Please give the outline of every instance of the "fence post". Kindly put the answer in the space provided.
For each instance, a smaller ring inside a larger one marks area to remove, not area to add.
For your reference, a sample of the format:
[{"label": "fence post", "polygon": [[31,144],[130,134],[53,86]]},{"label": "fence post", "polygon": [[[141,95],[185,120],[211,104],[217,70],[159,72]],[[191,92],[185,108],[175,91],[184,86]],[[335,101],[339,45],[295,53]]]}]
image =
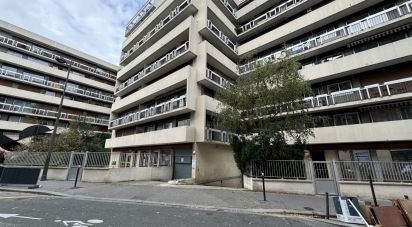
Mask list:
[{"label": "fence post", "polygon": [[262,174],[262,180],[263,194],[264,201],[266,201],[266,197],[265,182],[265,175],[263,171]]},{"label": "fence post", "polygon": [[330,215],[329,202],[329,193],[327,192],[325,193],[326,199],[326,219],[330,219]]},{"label": "fence post", "polygon": [[375,193],[373,184],[371,175],[369,175],[369,182],[373,198],[374,204],[377,208],[378,206],[378,205]]},{"label": "fence post", "polygon": [[337,163],[334,159],[332,162],[332,168],[334,173],[334,177],[336,184],[337,191],[338,195],[341,195],[340,186],[339,180],[340,181],[339,171],[337,167]]}]

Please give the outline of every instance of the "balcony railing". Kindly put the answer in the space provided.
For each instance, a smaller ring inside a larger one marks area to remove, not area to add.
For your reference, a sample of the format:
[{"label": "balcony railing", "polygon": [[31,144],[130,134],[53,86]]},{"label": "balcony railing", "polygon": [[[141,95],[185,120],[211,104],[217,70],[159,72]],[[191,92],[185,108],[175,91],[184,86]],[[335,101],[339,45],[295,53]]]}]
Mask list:
[{"label": "balcony railing", "polygon": [[220,0],[229,12],[235,17],[236,17],[236,12],[237,12],[235,7],[231,6],[228,0]]},{"label": "balcony railing", "polygon": [[221,31],[209,20],[208,19],[207,26],[219,39],[220,39],[233,51],[236,53],[238,53],[238,49],[237,44],[236,44],[233,42]]},{"label": "balcony railing", "polygon": [[56,61],[56,59],[62,58],[66,60],[73,68],[79,69],[93,74],[102,77],[104,77],[113,81],[116,79],[116,75],[106,72],[103,70],[83,64],[67,58],[60,56],[42,48],[32,45],[17,41],[11,38],[8,38],[4,36],[0,35],[0,43],[1,43],[26,51],[28,51],[36,55],[47,58],[51,60]]},{"label": "balcony railing", "polygon": [[186,0],[183,2],[177,7],[169,13],[167,17],[166,17],[162,20],[150,31],[140,40],[133,45],[128,51],[123,53],[121,57],[121,63],[131,55],[145,43],[161,30],[174,19],[185,9],[189,6],[192,0]]},{"label": "balcony railing", "polygon": [[[20,73],[7,70],[3,69],[0,68],[0,77],[11,78],[12,78],[19,81],[23,81],[32,84],[41,85],[49,87],[55,89],[63,90],[64,88],[64,84],[60,83],[52,82],[52,81],[34,77]],[[93,92],[78,88],[70,86],[67,86],[66,91],[70,93],[79,94],[85,96],[112,103],[114,102],[114,96],[110,95],[110,96],[101,94],[96,92]]]},{"label": "balcony railing", "polygon": [[154,71],[169,62],[185,52],[189,49],[189,42],[186,42],[180,46],[170,52],[161,58],[143,69],[130,78],[126,81],[120,84],[116,87],[116,93],[120,92],[121,91],[130,86]]},{"label": "balcony railing", "polygon": [[225,87],[229,85],[229,86],[234,84],[232,83],[215,72],[209,69],[207,69],[206,72],[206,76],[208,79],[221,87]]},{"label": "balcony railing", "polygon": [[205,128],[205,136],[207,141],[215,141],[220,142],[227,143],[231,142],[229,140],[229,136],[230,134],[225,131],[211,128],[207,128],[206,130]]},{"label": "balcony railing", "polygon": [[412,1],[409,1],[402,4],[395,6],[372,15],[362,19],[315,37],[301,42],[300,43],[289,47],[284,50],[279,51],[250,62],[239,67],[239,74],[244,74],[248,73],[252,71],[259,65],[265,64],[268,62],[273,62],[281,58],[286,56],[286,53],[291,56],[293,56],[314,48],[325,44],[362,31],[388,22],[408,14],[412,14]]},{"label": "balcony railing", "polygon": [[186,97],[187,96],[183,95],[182,96],[170,100],[156,105],[152,107],[148,108],[132,113],[129,114],[123,117],[110,121],[109,127],[114,127],[124,125],[129,123],[138,121],[146,118],[175,110],[186,106]]},{"label": "balcony railing", "polygon": [[[53,111],[44,109],[34,108],[25,106],[15,105],[7,103],[0,103],[0,110],[2,110],[19,113],[25,113],[32,114],[36,116],[45,117],[56,118],[58,113],[57,111]],[[72,121],[77,121],[75,120],[83,121],[87,123],[95,124],[100,125],[107,126],[109,122],[109,120],[85,116],[81,115],[77,115],[65,113],[61,113],[60,118],[60,119]]]},{"label": "balcony railing", "polygon": [[387,96],[389,96],[406,93],[412,93],[412,77],[407,78],[385,82],[382,85],[378,84],[369,85],[362,88],[354,88],[346,90],[335,92],[328,94],[323,94],[313,97],[308,97],[304,99],[305,107],[310,108],[326,106],[343,103],[358,101]]},{"label": "balcony railing", "polygon": [[288,1],[283,3],[277,6],[264,14],[253,20],[245,24],[241,27],[242,33],[243,33],[252,29],[259,25],[260,25],[276,17],[293,8],[301,3],[306,1],[307,2],[309,0],[290,0]]},{"label": "balcony railing", "polygon": [[154,0],[150,0],[146,2],[145,2],[143,6],[141,8],[133,17],[128,23],[126,27],[125,35],[127,36],[134,28],[142,22],[142,21],[154,7]]}]

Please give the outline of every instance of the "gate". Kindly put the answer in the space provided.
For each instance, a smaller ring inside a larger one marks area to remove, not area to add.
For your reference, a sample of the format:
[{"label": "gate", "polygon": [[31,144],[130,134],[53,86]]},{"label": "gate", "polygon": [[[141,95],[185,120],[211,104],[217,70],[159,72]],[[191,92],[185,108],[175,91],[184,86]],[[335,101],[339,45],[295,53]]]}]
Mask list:
[{"label": "gate", "polygon": [[314,161],[312,162],[313,176],[313,180],[316,194],[323,194],[327,192],[332,195],[337,195],[339,194],[337,182],[336,177],[336,173],[334,163],[329,161]]},{"label": "gate", "polygon": [[79,175],[78,179],[81,179],[83,171],[87,161],[87,157],[88,153],[86,152],[72,152],[70,158],[67,175],[66,181],[74,181],[76,178],[77,172],[79,168]]}]

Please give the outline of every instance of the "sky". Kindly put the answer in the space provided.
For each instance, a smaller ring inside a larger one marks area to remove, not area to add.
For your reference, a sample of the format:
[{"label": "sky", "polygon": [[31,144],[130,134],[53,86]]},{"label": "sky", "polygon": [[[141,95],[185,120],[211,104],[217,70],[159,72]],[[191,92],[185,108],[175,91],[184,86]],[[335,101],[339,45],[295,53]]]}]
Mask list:
[{"label": "sky", "polygon": [[0,0],[0,6],[1,10],[0,19],[69,46],[114,64],[118,65],[120,57],[121,45],[124,39],[124,35],[126,24],[134,15],[145,0]]}]

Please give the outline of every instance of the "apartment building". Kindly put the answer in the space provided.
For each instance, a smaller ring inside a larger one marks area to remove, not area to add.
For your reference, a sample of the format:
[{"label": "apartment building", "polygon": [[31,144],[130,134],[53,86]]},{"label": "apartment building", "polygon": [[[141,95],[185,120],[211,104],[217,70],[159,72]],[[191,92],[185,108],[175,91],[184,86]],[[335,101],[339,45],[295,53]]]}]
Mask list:
[{"label": "apartment building", "polygon": [[[53,127],[64,86],[68,68],[67,64],[71,64],[71,71],[62,110],[60,121],[61,126],[65,127],[72,121],[80,120],[92,124],[100,131],[106,131],[109,123],[110,109],[114,99],[113,93],[118,66],[111,64],[21,28],[0,20],[0,133],[17,140],[19,132],[28,127],[37,124],[45,125],[51,128]],[[64,66],[56,60],[61,58],[67,62]]]},{"label": "apartment building", "polygon": [[121,58],[121,69],[117,75],[115,94],[117,98],[113,105],[109,128],[112,132],[112,137],[105,146],[112,149],[111,167],[130,167],[122,174],[128,174],[129,179],[168,179],[191,178],[197,182],[210,181],[239,175],[229,146],[227,133],[216,128],[215,117],[220,103],[214,98],[217,90],[254,70],[256,65],[277,60],[287,53],[302,63],[301,73],[313,88],[313,96],[303,98],[310,112],[315,118],[315,137],[309,140],[307,157],[315,161],[330,160],[351,160],[412,161],[412,27],[412,1],[408,0],[222,0],[148,0],[127,25]]}]

